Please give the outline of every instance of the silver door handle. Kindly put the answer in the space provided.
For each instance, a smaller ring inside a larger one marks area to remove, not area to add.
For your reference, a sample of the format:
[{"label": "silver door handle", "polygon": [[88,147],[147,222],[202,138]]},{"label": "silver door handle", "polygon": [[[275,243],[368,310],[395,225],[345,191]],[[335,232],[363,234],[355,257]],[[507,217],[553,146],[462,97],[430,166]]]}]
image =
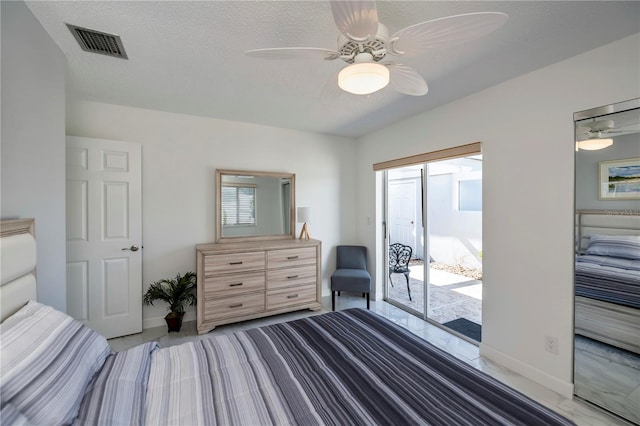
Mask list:
[{"label": "silver door handle", "polygon": [[126,251],[124,250],[129,250],[134,252],[139,250],[139,247],[135,244],[130,247],[126,248],[122,248],[121,250]]}]

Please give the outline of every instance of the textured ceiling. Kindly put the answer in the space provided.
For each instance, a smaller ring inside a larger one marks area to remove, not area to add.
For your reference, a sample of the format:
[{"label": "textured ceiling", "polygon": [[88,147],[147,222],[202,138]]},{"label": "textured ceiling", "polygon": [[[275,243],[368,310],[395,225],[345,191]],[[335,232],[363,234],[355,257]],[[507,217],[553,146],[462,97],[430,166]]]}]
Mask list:
[{"label": "textured ceiling", "polygon": [[[410,116],[491,86],[497,83],[576,55],[640,31],[640,2],[588,1],[506,1],[442,2],[420,1],[378,1],[378,16],[391,33],[415,23],[456,14],[485,11],[505,12],[511,17],[504,26],[492,34],[464,45],[401,61],[416,69],[429,84],[429,94],[419,97],[397,94],[390,86],[369,96],[350,95],[337,88],[337,73],[344,65],[342,61],[302,60],[270,60],[247,57],[243,52],[251,49],[289,46],[336,48],[337,32],[328,2],[320,1],[70,1],[27,2],[28,6],[68,58],[68,95],[70,99],[88,100],[338,135],[358,137]],[[72,24],[121,35],[129,59],[125,60],[83,52],[64,23]]]}]

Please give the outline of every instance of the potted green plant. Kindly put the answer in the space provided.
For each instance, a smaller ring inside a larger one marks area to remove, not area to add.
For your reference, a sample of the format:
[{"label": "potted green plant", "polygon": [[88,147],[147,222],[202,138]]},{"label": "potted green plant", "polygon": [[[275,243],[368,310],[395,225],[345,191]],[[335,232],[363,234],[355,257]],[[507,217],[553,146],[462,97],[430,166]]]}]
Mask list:
[{"label": "potted green plant", "polygon": [[153,301],[162,301],[167,303],[169,312],[165,317],[169,332],[174,331],[180,331],[185,310],[186,305],[192,306],[196,304],[196,274],[192,272],[188,272],[183,275],[177,274],[175,278],[171,279],[163,279],[155,282],[150,285],[145,294],[143,300],[146,305],[153,305]]}]

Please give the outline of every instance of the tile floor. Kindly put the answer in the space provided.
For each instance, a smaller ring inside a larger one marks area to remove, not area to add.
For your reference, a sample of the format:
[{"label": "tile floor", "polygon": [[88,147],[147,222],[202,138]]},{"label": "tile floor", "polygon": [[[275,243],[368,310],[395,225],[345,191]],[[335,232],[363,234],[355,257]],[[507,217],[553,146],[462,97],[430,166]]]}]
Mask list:
[{"label": "tile floor", "polygon": [[575,371],[574,375],[575,391],[577,395],[594,402],[603,407],[609,407],[626,418],[640,424],[640,355],[613,347],[597,341],[580,336],[575,337]]},{"label": "tile floor", "polygon": [[[568,399],[534,382],[480,356],[478,347],[395,307],[383,301],[371,301],[371,310],[407,329],[447,352],[509,385],[542,404],[573,420],[579,426],[613,426],[620,425],[628,426],[631,424],[582,401]],[[166,326],[143,330],[143,333],[108,340],[114,351],[121,351],[145,342],[153,340],[158,341],[161,347],[173,346],[190,340],[207,338],[215,335],[232,333],[241,330],[297,319],[311,315],[316,315],[329,311],[331,307],[330,297],[324,297],[323,302],[323,310],[315,312],[302,311],[217,327],[210,333],[200,336],[196,334],[195,322],[185,322],[180,333],[167,333]],[[344,293],[336,299],[336,309],[343,309],[366,306],[364,297]]]}]

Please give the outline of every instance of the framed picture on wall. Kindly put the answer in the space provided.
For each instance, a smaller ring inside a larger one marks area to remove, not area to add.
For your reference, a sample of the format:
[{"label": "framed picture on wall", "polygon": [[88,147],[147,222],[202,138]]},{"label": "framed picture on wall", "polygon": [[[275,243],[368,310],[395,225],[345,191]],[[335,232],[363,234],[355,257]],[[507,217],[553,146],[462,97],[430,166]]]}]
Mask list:
[{"label": "framed picture on wall", "polygon": [[627,200],[640,199],[640,158],[627,159],[599,162],[599,173],[600,187],[599,200]]}]

